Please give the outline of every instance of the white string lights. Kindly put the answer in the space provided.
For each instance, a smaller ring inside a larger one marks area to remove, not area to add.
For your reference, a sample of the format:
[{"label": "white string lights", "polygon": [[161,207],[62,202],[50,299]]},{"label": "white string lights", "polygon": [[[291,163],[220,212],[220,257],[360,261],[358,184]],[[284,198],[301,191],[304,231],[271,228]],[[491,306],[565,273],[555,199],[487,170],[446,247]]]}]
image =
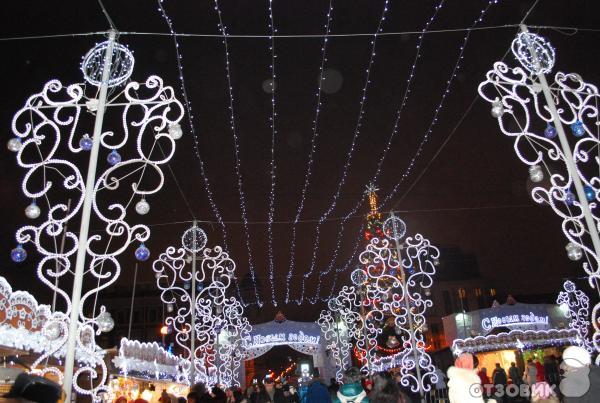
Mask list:
[{"label": "white string lights", "polygon": [[274,272],[273,241],[273,235],[272,228],[275,212],[275,198],[276,176],[275,145],[277,132],[276,127],[276,86],[276,60],[275,41],[274,36],[277,32],[274,21],[272,0],[268,0],[269,23],[270,33],[270,41],[269,48],[271,55],[270,65],[269,67],[271,74],[271,114],[270,118],[271,138],[270,181],[269,204],[267,232],[268,242],[268,270],[271,289],[271,296],[273,305],[278,306],[275,295]]},{"label": "white string lights", "polygon": [[206,193],[212,212],[221,228],[225,249],[229,251],[227,240],[227,231],[221,215],[215,202],[210,183],[205,171],[204,161],[200,154],[198,140],[195,130],[193,121],[192,106],[187,93],[183,69],[183,61],[173,24],[162,4],[164,0],[157,0],[158,10],[165,21],[166,22],[174,42],[177,61],[177,65],[179,73],[180,89],[183,96],[185,108],[187,113],[188,121],[194,142],[194,150],[200,166],[200,172],[203,180]]},{"label": "white string lights", "polygon": [[589,315],[589,297],[582,291],[577,289],[575,285],[572,281],[566,280],[563,285],[564,291],[559,292],[557,299],[557,304],[562,307],[566,307],[566,316],[570,319],[569,328],[576,330],[581,340],[580,344],[584,346],[588,352],[593,353],[595,348],[589,338],[589,330],[590,326]]},{"label": "white string lights", "polygon": [[[259,295],[256,280],[256,275],[254,267],[247,216],[247,210],[242,178],[240,150],[239,145],[239,137],[237,133],[235,121],[233,91],[231,78],[229,49],[228,47],[226,26],[223,23],[221,11],[219,5],[218,0],[215,0],[215,10],[218,16],[218,27],[223,37],[223,42],[225,50],[225,70],[227,82],[230,118],[230,127],[232,134],[234,144],[235,166],[235,170],[237,178],[237,186],[239,195],[241,214],[244,231],[245,241],[248,258],[248,265],[249,271],[253,285],[256,302],[260,307],[263,304]],[[246,306],[250,303],[242,301]]]},{"label": "white string lights", "polygon": [[[383,164],[398,130],[401,117],[409,97],[418,62],[421,56],[421,50],[423,43],[425,34],[435,19],[439,11],[443,6],[445,0],[441,0],[436,6],[432,15],[426,23],[419,36],[416,47],[417,51],[407,80],[407,84],[399,107],[396,113],[396,117],[391,134],[378,162],[376,171],[369,183],[373,184],[377,183]],[[313,304],[319,301],[322,282],[322,278],[329,274],[333,268],[337,259],[341,245],[345,228],[345,224],[349,218],[355,215],[357,211],[364,202],[366,194],[363,194],[363,197],[359,200],[351,211],[342,218],[340,225],[340,229],[338,232],[335,248],[327,268],[319,274],[319,279],[314,296],[310,301]]]},{"label": "white string lights", "polygon": [[286,280],[286,288],[285,303],[289,303],[290,289],[289,285],[295,269],[296,262],[295,258],[296,240],[296,226],[300,219],[303,210],[307,192],[312,174],[313,158],[316,151],[316,144],[318,136],[318,127],[320,112],[322,105],[321,97],[322,93],[322,87],[324,79],[323,75],[325,63],[327,60],[326,53],[333,9],[332,0],[330,0],[327,12],[327,19],[324,26],[325,32],[321,48],[321,62],[319,68],[319,73],[318,88],[316,94],[316,100],[315,114],[312,129],[311,146],[308,157],[304,184],[301,193],[301,195],[294,221],[292,224],[292,233],[290,245],[290,266]]},{"label": "white string lights", "polygon": [[[48,357],[67,346],[67,365],[71,344],[67,344],[70,335],[76,337],[75,359],[82,365],[74,372],[72,388],[98,402],[106,391],[107,369],[95,340],[95,334],[112,330],[114,322],[103,305],[98,311],[88,302],[118,279],[121,269],[117,258],[133,243],[137,243],[135,255],[138,260],[146,260],[151,252],[143,243],[149,239],[150,231],[146,225],[129,225],[126,220],[128,209],[134,197],[144,198],[160,191],[165,180],[160,166],[169,163],[175,152],[175,137],[169,133],[178,128],[184,113],[183,105],[175,98],[173,87],[165,86],[159,76],[151,76],[143,83],[131,82],[105,99],[106,88],[91,87],[81,83],[65,86],[58,80],[50,80],[40,92],[29,97],[24,107],[14,115],[12,129],[20,145],[16,155],[18,165],[27,171],[22,183],[22,189],[26,197],[58,200],[44,214],[29,216],[33,219],[44,218],[42,223],[22,226],[15,235],[21,251],[11,253],[14,261],[23,261],[23,245],[31,242],[42,257],[37,266],[37,277],[64,301],[65,312],[54,312],[43,331],[52,342],[44,357]],[[88,83],[95,82],[99,68],[109,74],[100,81],[112,85],[111,91],[130,76],[134,57],[125,47],[113,47],[113,59],[85,58],[82,68]],[[91,150],[107,152],[106,162],[100,161],[100,176],[89,175],[86,182],[77,166],[65,158]],[[86,200],[91,200],[89,215],[105,229],[82,240],[66,227],[72,219],[84,221]],[[121,127],[113,130],[103,129],[101,117],[105,107],[121,113]],[[92,281],[85,283],[86,289],[73,292],[73,300],[59,284],[68,279],[83,281],[86,276]],[[80,112],[96,114],[92,149],[83,121],[88,116]],[[135,136],[135,154],[130,158],[120,154],[131,136]],[[104,42],[87,55],[104,51],[109,54],[115,35],[111,32],[108,47]],[[152,155],[159,140],[168,150],[162,157]],[[115,201],[116,190],[130,192],[123,202]],[[58,248],[54,240],[64,235],[64,248]],[[70,374],[65,374],[65,387],[70,395]],[[150,186],[144,179],[148,174],[156,177]],[[47,367],[40,371],[58,372],[56,368]],[[76,315],[77,323],[71,323],[71,314]],[[93,379],[93,383],[82,381],[87,376]],[[66,199],[74,199],[69,209]],[[56,183],[50,175],[58,174]],[[112,200],[109,205],[98,200]],[[39,360],[34,363],[34,368],[40,364]],[[105,68],[103,62],[112,63]]]},{"label": "white string lights", "polygon": [[299,299],[295,300],[299,306],[304,300],[306,281],[314,272],[319,248],[320,234],[320,227],[333,211],[337,203],[342,188],[345,183],[354,151],[356,142],[361,130],[368,90],[370,82],[370,76],[373,66],[375,60],[377,36],[382,30],[388,7],[389,0],[385,0],[377,28],[371,41],[371,51],[369,61],[366,68],[365,75],[365,80],[359,104],[359,111],[353,137],[349,148],[341,177],[339,181],[335,192],[332,197],[330,205],[326,211],[321,215],[315,229],[315,240],[313,246],[313,251],[309,270],[302,276],[301,291]]},{"label": "white string lights", "polygon": [[[562,221],[562,230],[568,242],[565,248],[569,259],[576,261],[584,259],[582,266],[592,289],[598,290],[598,281],[600,277],[600,262],[597,230],[600,219],[596,207],[599,201],[598,154],[600,147],[600,121],[598,111],[600,96],[597,86],[584,81],[579,74],[557,72],[554,76],[554,82],[549,85],[544,74],[553,66],[555,53],[550,44],[542,38],[522,31],[512,43],[513,53],[522,66],[511,68],[503,62],[496,62],[479,87],[479,95],[492,105],[492,116],[497,119],[501,133],[514,139],[514,150],[519,159],[529,167],[529,178],[534,185],[531,195],[535,203],[549,205]],[[600,312],[600,304],[596,304],[592,310],[591,321],[594,331],[592,342],[595,351],[600,351],[600,326],[598,319]],[[523,50],[528,43],[529,54]]]}]

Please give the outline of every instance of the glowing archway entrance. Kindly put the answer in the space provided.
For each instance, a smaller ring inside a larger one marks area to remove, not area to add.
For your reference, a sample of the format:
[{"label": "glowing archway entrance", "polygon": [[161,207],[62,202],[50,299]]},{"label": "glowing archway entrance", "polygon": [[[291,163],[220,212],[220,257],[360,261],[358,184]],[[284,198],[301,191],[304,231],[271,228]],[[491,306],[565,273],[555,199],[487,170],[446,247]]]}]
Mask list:
[{"label": "glowing archway entrance", "polygon": [[[318,369],[320,376],[326,380],[335,375],[335,368],[326,349],[326,340],[322,333],[320,326],[315,322],[299,322],[287,320],[282,314],[278,314],[274,321],[253,325],[247,345],[245,357],[245,361],[251,361],[265,354],[273,348],[277,346],[287,346],[296,351],[311,357],[313,367]],[[246,377],[246,367],[242,366],[239,380],[247,379],[251,379],[256,376],[263,376],[264,374],[248,373]],[[248,372],[252,371],[251,366]]]}]

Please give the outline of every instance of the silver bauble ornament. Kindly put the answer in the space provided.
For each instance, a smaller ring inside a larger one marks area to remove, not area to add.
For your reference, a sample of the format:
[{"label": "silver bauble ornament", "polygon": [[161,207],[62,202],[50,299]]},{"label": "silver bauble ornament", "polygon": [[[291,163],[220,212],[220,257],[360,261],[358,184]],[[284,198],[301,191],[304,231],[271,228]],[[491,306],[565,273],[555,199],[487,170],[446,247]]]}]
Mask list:
[{"label": "silver bauble ornament", "polygon": [[181,128],[180,124],[176,123],[172,124],[170,124],[168,128],[169,135],[175,140],[177,140],[181,138],[183,134],[182,128]]},{"label": "silver bauble ornament", "polygon": [[174,306],[173,308],[173,304],[169,303],[168,305],[167,303],[167,312],[171,313],[172,311],[173,313]]},{"label": "silver bauble ornament", "polygon": [[529,175],[530,179],[533,183],[537,183],[541,182],[544,178],[544,173],[542,167],[539,165],[533,165],[529,167]]},{"label": "silver bauble ornament", "polygon": [[100,331],[103,332],[110,332],[114,327],[114,321],[110,313],[106,311],[105,311],[98,316],[97,320],[96,320]]},{"label": "silver bauble ornament", "polygon": [[43,333],[47,339],[51,341],[55,340],[59,338],[61,334],[61,328],[59,323],[55,321],[50,321],[43,329]]},{"label": "silver bauble ornament", "polygon": [[35,219],[39,217],[41,213],[41,211],[39,207],[35,202],[33,202],[25,208],[25,216],[31,219]]},{"label": "silver bauble ornament", "polygon": [[136,212],[141,215],[144,215],[148,213],[150,209],[150,205],[149,204],[145,199],[142,199],[136,203],[135,208]]},{"label": "silver bauble ornament", "polygon": [[161,273],[157,272],[155,274],[155,278],[157,278],[157,279],[161,277]]},{"label": "silver bauble ornament", "polygon": [[438,258],[434,258],[433,261],[434,266],[439,266],[440,264],[440,260]]},{"label": "silver bauble ornament", "polygon": [[425,289],[424,293],[427,297],[431,296],[431,290],[429,289]]},{"label": "silver bauble ornament", "polygon": [[573,261],[576,261],[580,260],[583,256],[583,252],[581,248],[575,244],[573,243],[568,243],[565,248],[566,249],[568,258]]},{"label": "silver bauble ornament", "polygon": [[422,333],[423,332],[427,332],[428,331],[428,327],[427,324],[423,324],[421,328]]},{"label": "silver bauble ornament", "polygon": [[10,151],[14,152],[18,152],[21,148],[22,147],[22,143],[20,139],[18,138],[11,138],[7,143],[7,147]]},{"label": "silver bauble ornament", "polygon": [[389,335],[386,344],[388,347],[392,349],[396,347],[400,344],[396,336],[394,335]]},{"label": "silver bauble ornament", "polygon": [[501,103],[497,101],[492,104],[491,114],[494,118],[498,118],[502,116],[504,112],[504,109]]}]

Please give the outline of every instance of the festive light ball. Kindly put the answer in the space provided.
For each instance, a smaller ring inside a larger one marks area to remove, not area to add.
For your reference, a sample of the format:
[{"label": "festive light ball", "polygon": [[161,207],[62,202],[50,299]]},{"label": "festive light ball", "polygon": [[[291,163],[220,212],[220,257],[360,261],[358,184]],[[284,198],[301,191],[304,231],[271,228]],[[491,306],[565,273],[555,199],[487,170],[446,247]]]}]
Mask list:
[{"label": "festive light ball", "polygon": [[557,136],[557,131],[555,127],[551,124],[548,124],[544,131],[544,136],[547,138],[551,139]]},{"label": "festive light ball", "polygon": [[155,274],[155,278],[159,279],[161,277],[161,273],[157,272]]},{"label": "festive light ball", "polygon": [[366,273],[361,269],[355,269],[351,274],[351,280],[356,286],[364,284],[367,280],[368,278]]},{"label": "festive light ball", "polygon": [[205,232],[201,228],[194,226],[189,229],[185,231],[182,237],[182,244],[184,248],[189,252],[196,253],[202,250],[206,245],[207,241],[207,237]]},{"label": "festive light ball", "polygon": [[21,148],[22,147],[22,143],[20,138],[11,138],[7,143],[7,147],[10,151],[14,152],[18,152]]},{"label": "festive light ball", "polygon": [[183,132],[180,124],[176,123],[169,125],[168,130],[169,135],[175,140],[177,140],[181,138],[183,134]]},{"label": "festive light ball", "polygon": [[204,287],[202,283],[198,283],[196,286],[197,291],[200,292],[204,289]]},{"label": "festive light ball", "polygon": [[403,220],[395,216],[385,219],[383,226],[383,230],[386,237],[392,240],[398,241],[403,238],[406,233],[406,225]]},{"label": "festive light ball", "polygon": [[85,151],[89,151],[92,149],[93,145],[93,140],[86,134],[81,138],[79,142],[79,146]]},{"label": "festive light ball", "polygon": [[565,200],[568,205],[573,205],[574,201],[576,200],[575,195],[573,192],[569,191],[568,190],[565,196]]},{"label": "festive light ball", "polygon": [[585,195],[588,201],[590,201],[594,200],[596,195],[595,192],[594,188],[588,185],[587,184],[584,188]]},{"label": "festive light ball", "polygon": [[543,73],[549,73],[553,68],[555,61],[555,53],[554,49],[546,39],[536,34],[521,31],[513,41],[511,46],[512,52],[525,69],[532,73],[538,74]]},{"label": "festive light ball", "polygon": [[19,263],[24,261],[27,257],[27,253],[25,249],[23,248],[21,244],[18,245],[18,246],[11,250],[11,258],[14,262]]},{"label": "festive light ball", "polygon": [[136,249],[135,254],[135,256],[138,261],[145,261],[149,258],[150,254],[150,252],[148,248],[143,244],[142,244]]},{"label": "festive light ball", "polygon": [[544,173],[542,167],[539,165],[533,165],[529,167],[529,175],[530,179],[533,183],[537,183],[541,182],[544,178]]},{"label": "festive light ball", "polygon": [[386,344],[388,347],[392,349],[397,347],[400,344],[396,336],[394,335],[389,335]]},{"label": "festive light ball", "polygon": [[121,162],[121,157],[119,153],[115,150],[114,150],[108,155],[107,159],[108,163],[113,166]]},{"label": "festive light ball", "polygon": [[430,295],[431,297],[431,290],[429,289],[425,289],[424,292],[425,296],[429,297]]},{"label": "festive light ball", "polygon": [[573,133],[576,137],[582,137],[585,133],[585,129],[582,122],[579,120],[578,120],[571,125],[571,129]]},{"label": "festive light ball", "polygon": [[149,203],[144,199],[142,199],[136,203],[135,208],[136,212],[140,215],[144,215],[148,213],[150,211],[150,207]]},{"label": "festive light ball", "polygon": [[184,284],[184,288],[185,290],[189,290],[191,287],[191,282],[187,281],[185,281]]},{"label": "festive light ball", "polygon": [[337,311],[338,307],[339,307],[339,303],[337,299],[338,298],[333,298],[328,301],[328,306],[329,310],[333,311]]},{"label": "festive light ball", "polygon": [[581,259],[583,256],[583,252],[581,248],[577,245],[573,243],[568,243],[565,248],[566,249],[568,258],[573,261],[577,261]]},{"label": "festive light ball", "polygon": [[491,114],[494,118],[498,118],[502,116],[504,112],[504,109],[501,103],[502,102],[496,101],[492,103]]},{"label": "festive light ball", "polygon": [[103,332],[110,332],[114,327],[114,321],[110,313],[106,311],[105,311],[99,315],[96,320],[100,331]]},{"label": "festive light ball", "polygon": [[25,208],[25,213],[26,217],[31,219],[35,219],[39,217],[41,213],[41,211],[39,207],[35,202],[33,202]]},{"label": "festive light ball", "polygon": [[46,338],[51,341],[55,340],[59,338],[61,334],[61,328],[59,323],[55,321],[52,321],[45,325],[43,329],[43,333]]},{"label": "festive light ball", "polygon": [[434,258],[433,261],[434,266],[439,266],[440,264],[440,260],[438,258]]},{"label": "festive light ball", "polygon": [[174,309],[173,304],[169,303],[168,305],[167,303],[166,309],[167,307],[167,312],[171,313],[171,311],[172,313]]}]

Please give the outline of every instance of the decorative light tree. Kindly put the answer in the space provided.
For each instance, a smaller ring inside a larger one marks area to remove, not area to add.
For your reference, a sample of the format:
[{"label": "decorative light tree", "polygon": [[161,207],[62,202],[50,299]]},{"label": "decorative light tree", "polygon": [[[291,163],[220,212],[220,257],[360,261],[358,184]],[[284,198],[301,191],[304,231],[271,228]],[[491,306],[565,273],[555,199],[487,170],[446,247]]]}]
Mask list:
[{"label": "decorative light tree", "polygon": [[[531,192],[533,200],[540,204],[548,204],[562,220],[562,229],[568,241],[566,249],[569,260],[584,260],[583,267],[591,287],[599,293],[598,280],[600,273],[600,238],[598,234],[600,218],[596,209],[599,200],[600,186],[598,150],[600,139],[600,118],[598,112],[599,93],[597,87],[584,81],[578,74],[557,72],[554,77],[554,83],[549,86],[545,75],[551,71],[555,62],[555,50],[544,38],[528,32],[526,27],[522,26],[521,31],[512,43],[512,53],[523,67],[511,68],[503,62],[496,62],[479,87],[479,94],[492,105],[491,115],[497,119],[500,129],[505,135],[514,138],[514,148],[519,159],[529,167],[529,177],[534,186]],[[592,311],[592,323],[594,330],[592,340],[595,351],[600,351],[600,324],[598,320],[600,304],[596,304]],[[570,134],[565,133],[565,125],[569,128]],[[600,355],[595,362],[600,363]]]},{"label": "decorative light tree", "polygon": [[186,374],[188,383],[202,382],[211,386],[218,383],[228,386],[240,385],[236,375],[241,363],[245,349],[249,339],[251,327],[247,319],[243,316],[244,310],[240,302],[234,297],[227,297],[227,291],[234,277],[235,263],[221,247],[208,248],[206,233],[195,224],[182,235],[182,246],[178,248],[171,246],[153,262],[157,285],[161,291],[161,299],[167,306],[166,324],[175,332],[175,342],[184,351],[181,355],[187,362]]},{"label": "decorative light tree", "polygon": [[371,358],[371,371],[377,371],[393,368],[399,368],[400,383],[414,392],[419,392],[423,401],[424,395],[437,380],[431,358],[425,350],[425,340],[423,334],[426,325],[425,312],[432,305],[429,289],[433,283],[433,277],[439,256],[439,250],[420,234],[405,238],[406,224],[392,213],[383,225],[384,238],[373,237],[364,251],[360,254],[359,259],[364,268],[355,270],[352,274],[354,284],[362,283],[366,293],[363,301],[365,324],[369,340],[375,340],[382,331],[382,325],[393,323],[395,332],[399,334],[400,351],[384,361],[390,361],[386,367],[383,363],[381,355],[375,356],[374,349],[367,349]]},{"label": "decorative light tree", "polygon": [[566,308],[566,316],[571,320],[569,323],[569,328],[576,330],[580,338],[580,342],[591,354],[595,351],[592,343],[591,343],[588,335],[590,326],[589,317],[589,297],[582,291],[577,289],[575,285],[572,281],[567,280],[563,285],[564,291],[559,292],[557,302],[560,306]]},{"label": "decorative light tree", "polygon": [[[108,41],[98,44],[84,57],[81,67],[86,82],[65,86],[58,80],[50,80],[40,92],[32,95],[14,117],[11,128],[16,137],[9,141],[8,148],[17,153],[17,164],[27,170],[22,185],[23,193],[33,201],[25,210],[27,217],[42,222],[21,227],[16,234],[18,245],[11,253],[12,260],[20,263],[27,257],[26,244],[31,243],[42,257],[37,266],[37,276],[64,301],[65,312],[54,312],[42,329],[52,342],[54,352],[66,347],[63,385],[69,402],[73,387],[78,393],[90,395],[97,401],[106,389],[107,373],[102,351],[95,343],[94,334],[111,330],[114,323],[104,306],[96,307],[98,293],[116,282],[121,270],[117,259],[133,242],[138,244],[135,254],[139,260],[148,259],[149,251],[143,244],[150,236],[149,228],[143,224],[131,225],[125,221],[130,204],[137,198],[136,211],[140,214],[148,213],[149,205],[144,198],[161,190],[164,179],[161,167],[173,157],[176,141],[182,134],[179,122],[183,116],[183,107],[175,97],[173,88],[164,85],[161,78],[152,75],[143,83],[129,81],[134,65],[133,55],[126,47],[115,42],[116,32],[110,30]],[[103,129],[105,112],[117,119],[119,127],[112,130]],[[105,162],[98,167],[98,157],[102,149],[108,151]],[[77,234],[66,229],[71,221],[81,226]],[[85,181],[78,164],[89,161]],[[93,132],[90,137],[84,124],[94,118]],[[92,217],[98,225],[94,234],[88,237]],[[38,372],[59,371],[55,368],[42,368]],[[84,276],[94,280],[84,283],[89,289],[83,290]],[[71,278],[73,283],[71,297],[67,292]],[[135,147],[127,140],[135,135]],[[157,147],[167,151],[157,156]],[[74,372],[76,360],[81,366]],[[121,196],[126,202],[115,202]],[[83,375],[90,379],[77,381]],[[129,187],[122,185],[126,181],[131,182]],[[131,152],[133,157],[124,159]]]}]

